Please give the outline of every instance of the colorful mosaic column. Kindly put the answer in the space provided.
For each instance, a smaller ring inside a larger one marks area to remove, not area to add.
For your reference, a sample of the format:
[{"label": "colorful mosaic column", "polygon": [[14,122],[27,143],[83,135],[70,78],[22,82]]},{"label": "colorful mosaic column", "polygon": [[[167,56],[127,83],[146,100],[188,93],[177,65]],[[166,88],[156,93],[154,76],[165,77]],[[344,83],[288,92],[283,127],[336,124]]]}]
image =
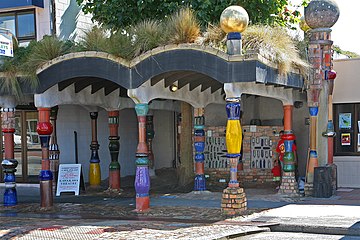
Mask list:
[{"label": "colorful mosaic column", "polygon": [[1,108],[2,115],[1,113],[2,121],[2,130],[4,137],[4,160],[2,161],[2,165],[4,172],[4,176],[5,188],[3,206],[13,206],[17,204],[16,179],[15,174],[18,163],[16,159],[14,159],[14,143],[15,121],[15,108]]},{"label": "colorful mosaic column", "polygon": [[311,107],[309,108],[310,118],[310,148],[308,164],[307,169],[307,179],[306,179],[308,183],[313,183],[314,172],[314,168],[319,166],[318,165],[318,164],[317,143],[316,145],[317,137],[316,139],[317,131],[317,126],[316,128],[317,123],[318,107]]},{"label": "colorful mosaic column", "polygon": [[205,191],[206,189],[206,181],[204,173],[204,162],[205,158],[204,154],[205,146],[205,130],[204,132],[205,125],[204,108],[198,108],[194,109],[194,137],[195,159],[195,167],[196,175],[194,183],[194,191]]},{"label": "colorful mosaic column", "polygon": [[100,187],[101,182],[101,178],[100,161],[98,153],[99,145],[97,139],[97,124],[98,112],[90,112],[91,123],[92,139],[90,147],[91,151],[91,155],[89,173],[89,183],[91,188],[96,188]]},{"label": "colorful mosaic column", "polygon": [[307,168],[307,175],[305,189],[305,195],[312,195],[313,189],[312,185],[314,178],[314,168],[318,166],[318,156],[316,142],[317,127],[316,127],[319,109],[319,99],[321,90],[327,75],[327,73],[331,66],[331,48],[332,44],[331,37],[331,28],[338,20],[340,13],[339,9],[335,1],[323,0],[312,0],[304,10],[306,24],[313,30],[308,30],[309,40],[309,61],[312,66],[310,77],[310,84],[307,96],[308,96],[308,103],[310,115],[310,150]]},{"label": "colorful mosaic column", "polygon": [[[323,134],[324,137],[327,137],[328,143],[328,163],[329,165],[333,164],[333,140],[336,134],[335,129],[334,131],[333,116],[333,110],[332,97],[334,85],[334,81],[336,77],[336,72],[333,70],[327,70],[325,73],[325,79],[328,83],[328,92],[329,90],[328,99],[328,122],[326,131]],[[327,66],[328,65],[327,63],[329,60],[325,62]],[[330,64],[331,66],[331,61]]]},{"label": "colorful mosaic column", "polygon": [[291,105],[286,105],[282,108],[284,108],[284,133],[282,137],[284,141],[285,149],[285,151],[283,159],[284,162],[283,169],[284,172],[294,172],[295,170],[295,159],[293,150],[293,146],[295,138],[295,136],[292,132],[292,114],[293,106]]},{"label": "colorful mosaic column", "polygon": [[152,149],[152,144],[155,133],[154,131],[153,116],[154,115],[147,115],[146,118],[146,137],[148,148],[148,152],[149,168],[154,170],[154,155]]},{"label": "colorful mosaic column", "polygon": [[150,201],[149,197],[150,183],[149,168],[148,152],[148,148],[146,142],[146,117],[148,110],[148,104],[144,103],[136,104],[135,108],[138,120],[139,141],[138,143],[136,155],[136,174],[135,179],[136,201],[136,211],[145,211],[149,209]]},{"label": "colorful mosaic column", "polygon": [[37,132],[39,136],[41,144],[42,152],[42,169],[39,176],[40,182],[40,196],[41,194],[40,206],[43,208],[49,208],[53,206],[53,194],[52,187],[53,175],[50,169],[49,150],[49,145],[50,137],[53,131],[53,127],[50,121],[50,114],[51,108],[38,108],[38,112],[39,116],[37,127]]},{"label": "colorful mosaic column", "polygon": [[227,156],[230,161],[230,180],[228,184],[228,188],[223,191],[222,202],[221,206],[224,213],[228,215],[233,215],[238,214],[246,210],[247,206],[246,198],[243,189],[239,187],[239,183],[237,180],[237,166],[240,155],[242,139],[242,131],[240,123],[240,98],[226,98],[226,110],[228,118],[226,130],[226,138]]},{"label": "colorful mosaic column", "polygon": [[114,191],[120,191],[120,165],[118,161],[118,160],[120,145],[118,133],[119,123],[119,111],[109,111],[108,114],[109,128],[110,132],[109,141],[109,149],[111,157],[111,162],[109,166],[109,189]]},{"label": "colorful mosaic column", "polygon": [[298,188],[295,175],[295,158],[293,150],[293,146],[295,138],[295,136],[292,132],[292,117],[293,105],[284,105],[283,110],[284,108],[284,134],[282,135],[282,139],[284,142],[285,152],[283,158],[283,169],[282,174],[281,185],[278,193],[289,195],[297,195],[298,191]]},{"label": "colorful mosaic column", "polygon": [[56,190],[56,186],[58,177],[59,159],[60,152],[59,149],[57,142],[56,127],[56,123],[58,111],[58,106],[51,108],[50,118],[50,122],[53,126],[53,131],[50,140],[49,151],[50,169],[52,172],[54,177],[53,186],[53,191],[55,194]]}]

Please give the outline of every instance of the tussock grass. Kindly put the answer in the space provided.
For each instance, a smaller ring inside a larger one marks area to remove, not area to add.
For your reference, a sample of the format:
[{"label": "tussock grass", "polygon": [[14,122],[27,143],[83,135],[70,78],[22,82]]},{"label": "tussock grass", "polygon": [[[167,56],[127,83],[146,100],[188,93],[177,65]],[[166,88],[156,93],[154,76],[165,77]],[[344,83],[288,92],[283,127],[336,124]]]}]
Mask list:
[{"label": "tussock grass", "polygon": [[200,25],[193,11],[189,8],[183,8],[169,17],[165,23],[168,30],[167,32],[168,38],[168,43],[178,44],[183,43],[194,43],[197,38],[200,37]]},{"label": "tussock grass", "polygon": [[166,33],[164,36],[164,30],[163,26],[160,22],[152,20],[145,20],[134,26],[130,31],[131,33],[134,37],[134,44],[133,42],[134,50],[134,54],[136,55],[140,55],[140,54],[155,48],[161,45],[165,45],[166,43]]},{"label": "tussock grass", "polygon": [[84,51],[106,51],[107,47],[107,36],[106,31],[102,28],[96,26],[91,29],[92,30],[86,31],[84,32],[84,36],[82,36],[79,45],[80,45],[80,49]]},{"label": "tussock grass", "polygon": [[107,52],[116,56],[122,58],[129,60],[133,58],[134,56],[134,49],[132,44],[131,37],[126,31],[118,31],[114,33],[107,39],[107,47],[105,52]]},{"label": "tussock grass", "polygon": [[278,27],[274,27],[255,25],[250,27],[245,31],[243,33],[243,48],[245,51],[249,49],[261,49],[268,53],[271,58],[273,62],[277,63],[279,72],[281,74],[286,74],[290,71],[293,66],[299,68],[302,74],[306,76],[309,67],[308,63],[301,59],[299,52],[293,40],[289,35],[284,28]]}]

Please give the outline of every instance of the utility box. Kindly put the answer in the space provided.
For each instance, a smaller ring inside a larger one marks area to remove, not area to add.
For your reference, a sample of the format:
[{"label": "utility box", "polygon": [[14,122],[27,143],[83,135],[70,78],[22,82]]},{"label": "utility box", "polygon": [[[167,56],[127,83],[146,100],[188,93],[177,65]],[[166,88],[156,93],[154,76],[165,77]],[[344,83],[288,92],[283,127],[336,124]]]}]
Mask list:
[{"label": "utility box", "polygon": [[328,198],[332,196],[333,195],[332,176],[332,168],[327,166],[325,167],[316,167],[314,170],[314,181],[313,185],[314,191],[314,197],[321,198]]}]

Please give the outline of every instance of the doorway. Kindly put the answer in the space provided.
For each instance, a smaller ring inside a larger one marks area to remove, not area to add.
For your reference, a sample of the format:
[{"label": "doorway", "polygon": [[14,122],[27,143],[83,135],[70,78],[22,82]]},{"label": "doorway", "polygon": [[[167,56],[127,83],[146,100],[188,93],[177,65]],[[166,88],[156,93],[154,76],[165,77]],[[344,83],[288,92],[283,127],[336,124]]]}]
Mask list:
[{"label": "doorway", "polygon": [[38,112],[35,110],[22,110],[16,109],[15,120],[14,147],[14,154],[15,158],[18,162],[17,172],[15,173],[17,182],[38,183],[38,176],[41,169],[41,162],[42,158],[41,145],[36,131],[36,127],[38,122]]}]

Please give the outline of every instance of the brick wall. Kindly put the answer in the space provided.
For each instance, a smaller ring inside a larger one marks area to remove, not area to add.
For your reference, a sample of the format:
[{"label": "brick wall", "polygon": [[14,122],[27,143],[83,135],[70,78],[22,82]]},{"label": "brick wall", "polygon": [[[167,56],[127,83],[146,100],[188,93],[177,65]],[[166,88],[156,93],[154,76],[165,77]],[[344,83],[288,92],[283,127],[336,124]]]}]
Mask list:
[{"label": "brick wall", "polygon": [[[270,168],[261,169],[257,168],[251,168],[251,139],[255,137],[259,137],[268,136],[272,144],[272,163],[276,158],[276,146],[279,139],[278,135],[279,131],[283,129],[283,126],[256,126],[255,130],[253,126],[250,132],[250,125],[242,126],[244,135],[243,142],[243,156],[242,160],[243,164],[243,169],[238,171],[238,180],[242,186],[252,184],[269,184],[273,182],[273,175]],[[226,188],[228,183],[230,174],[229,170],[229,163],[226,167],[218,168],[211,168],[207,167],[211,164],[205,164],[205,174],[207,178],[207,186],[211,187],[215,187]],[[220,127],[206,127],[206,134],[208,138],[210,136],[215,137],[225,137],[225,125]]]}]

